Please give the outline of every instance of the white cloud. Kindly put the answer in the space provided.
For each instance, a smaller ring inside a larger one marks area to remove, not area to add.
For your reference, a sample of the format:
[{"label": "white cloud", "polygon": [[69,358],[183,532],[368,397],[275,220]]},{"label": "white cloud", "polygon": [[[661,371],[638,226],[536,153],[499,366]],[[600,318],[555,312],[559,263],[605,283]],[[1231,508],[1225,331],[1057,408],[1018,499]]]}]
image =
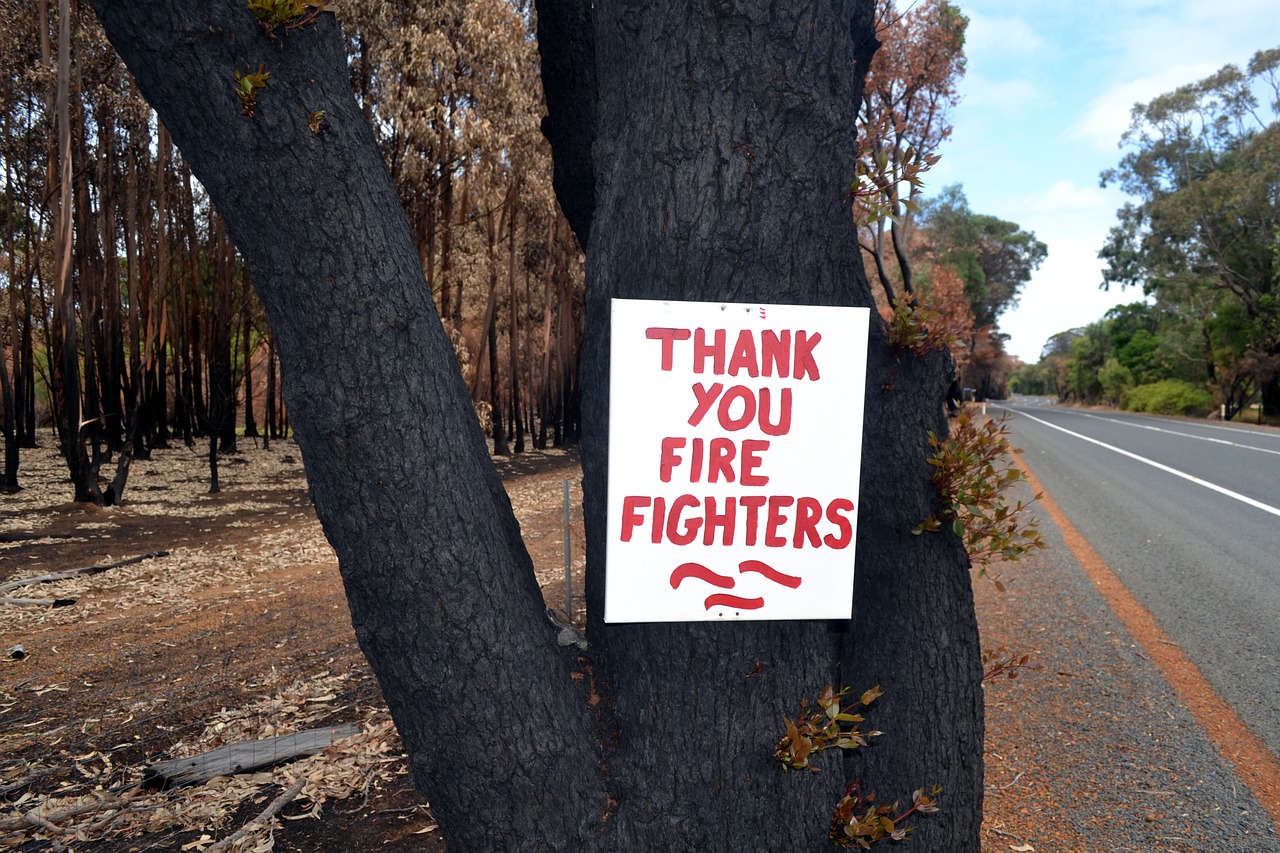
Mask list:
[{"label": "white cloud", "polygon": [[1036,362],[1044,342],[1055,333],[1096,321],[1112,306],[1142,298],[1138,294],[1100,291],[1102,262],[1096,257],[1114,220],[1114,212],[1124,201],[1124,195],[1114,188],[1103,189],[1062,179],[1041,193],[1006,200],[998,210],[985,211],[1012,220],[1031,231],[1050,248],[1047,260],[1024,289],[1018,306],[1001,317],[1000,328],[1011,336],[1008,350],[1025,361]]},{"label": "white cloud", "polygon": [[1012,53],[1031,53],[1045,48],[1044,41],[1027,21],[1021,18],[983,14],[963,7],[963,10],[969,18],[969,24],[966,30],[965,51],[968,57],[980,60],[988,53],[1006,56]]},{"label": "white cloud", "polygon": [[1123,134],[1129,127],[1132,107],[1138,103],[1145,103],[1162,94],[1172,91],[1182,85],[1204,78],[1222,66],[1209,63],[1172,66],[1157,73],[1132,79],[1114,86],[1093,99],[1086,108],[1082,120],[1067,133],[1068,139],[1085,142],[1102,151],[1115,151]]},{"label": "white cloud", "polygon": [[1028,363],[1036,363],[1046,341],[1056,333],[1089,324],[1102,318],[1106,311],[1117,305],[1142,300],[1141,293],[1133,291],[1103,291],[1098,288],[1101,278],[1101,262],[1096,259],[1097,245],[1088,240],[1055,240],[1051,247],[1049,258],[1024,290],[1018,307],[1000,320],[1001,330],[1009,334],[1008,351]]},{"label": "white cloud", "polygon": [[997,202],[995,208],[981,211],[1017,222],[1023,227],[1035,231],[1039,239],[1049,244],[1052,258],[1054,254],[1054,243],[1060,241],[1094,241],[1093,255],[1100,248],[1109,227],[1114,221],[1115,211],[1124,204],[1126,196],[1114,187],[1105,188],[1083,185],[1071,180],[1059,180],[1041,193],[1017,197],[1010,197]]}]

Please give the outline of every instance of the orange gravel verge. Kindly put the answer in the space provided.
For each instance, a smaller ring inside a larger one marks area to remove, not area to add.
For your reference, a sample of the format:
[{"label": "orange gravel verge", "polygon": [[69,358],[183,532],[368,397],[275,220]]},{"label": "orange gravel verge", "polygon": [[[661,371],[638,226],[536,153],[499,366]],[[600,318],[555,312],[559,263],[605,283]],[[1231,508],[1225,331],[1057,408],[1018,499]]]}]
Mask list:
[{"label": "orange gravel verge", "polygon": [[1038,502],[1060,530],[1067,545],[1085,572],[1102,594],[1124,626],[1156,665],[1216,747],[1276,823],[1280,826],[1280,762],[1215,691],[1199,669],[1156,622],[1152,614],[1137,600],[1047,493],[1019,454],[1013,453],[1013,461],[1026,476],[1031,489],[1040,496]]}]

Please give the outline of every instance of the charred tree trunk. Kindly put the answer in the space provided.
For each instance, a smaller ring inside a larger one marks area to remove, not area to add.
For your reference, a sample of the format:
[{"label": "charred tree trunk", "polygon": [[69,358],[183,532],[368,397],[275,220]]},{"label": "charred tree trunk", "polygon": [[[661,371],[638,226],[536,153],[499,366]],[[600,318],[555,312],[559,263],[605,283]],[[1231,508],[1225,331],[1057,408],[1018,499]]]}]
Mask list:
[{"label": "charred tree trunk", "polygon": [[1261,416],[1275,418],[1280,417],[1280,377],[1275,377],[1261,386]]},{"label": "charred tree trunk", "polygon": [[[451,844],[463,850],[582,849],[578,841],[596,839],[609,806],[586,691],[569,673],[578,663],[557,647],[518,527],[480,432],[448,337],[431,305],[412,236],[372,133],[351,93],[342,35],[331,15],[283,42],[270,39],[243,6],[213,3],[100,0],[95,5],[109,35],[222,215],[249,266],[280,349],[286,398],[320,519],[338,554],[358,640],[374,666],[408,752],[414,780],[431,795]],[[225,81],[229,70],[261,64],[271,70],[270,97],[261,98],[255,119],[245,118]],[[324,133],[310,133],[306,117],[316,103],[326,106]],[[442,732],[455,732],[447,754],[438,749]],[[464,735],[481,731],[504,732],[498,740]]]},{"label": "charred tree trunk", "polygon": [[[500,381],[497,327],[498,318],[497,303],[498,268],[497,253],[498,227],[494,218],[496,211],[490,210],[486,219],[487,261],[489,282],[487,318],[485,331],[488,354],[490,417],[494,455],[505,456],[510,454],[505,426],[505,413],[503,409]],[[505,225],[508,221],[509,204],[503,206],[502,221]]]},{"label": "charred tree trunk", "polygon": [[252,302],[250,278],[246,271],[242,275],[242,288],[240,301],[241,321],[241,348],[244,396],[244,437],[257,437],[259,433],[257,427],[254,409],[253,359],[254,349],[252,338],[253,327],[251,306]]},{"label": "charred tree trunk", "polygon": [[86,449],[81,426],[82,411],[82,394],[73,270],[74,196],[72,177],[72,137],[70,121],[70,0],[60,0],[56,96],[57,158],[58,182],[55,251],[55,297],[51,355],[62,453],[68,466],[76,502],[102,503],[93,467]]},{"label": "charred tree trunk", "polygon": [[97,172],[100,238],[102,254],[101,299],[102,313],[101,378],[103,410],[108,450],[113,453],[121,451],[127,420],[132,417],[132,400],[126,389],[125,352],[121,321],[122,312],[119,261],[117,253],[117,193],[115,187],[115,125],[110,109],[100,105],[96,119],[98,134]]},{"label": "charred tree trunk", "polygon": [[[609,763],[619,807],[612,826],[617,849],[822,850],[832,810],[846,783],[857,779],[890,800],[907,798],[914,788],[940,783],[950,795],[941,816],[921,822],[912,844],[929,851],[977,850],[982,792],[982,703],[978,640],[965,555],[954,537],[911,535],[938,500],[929,480],[927,432],[946,431],[939,404],[949,374],[942,358],[896,364],[876,325],[870,351],[854,616],[851,624],[780,623],[606,626],[601,622],[606,518],[609,335],[606,322],[590,324],[582,358],[584,499],[588,541],[588,635],[624,741]],[[875,305],[859,260],[847,203],[861,75],[832,69],[865,69],[874,49],[871,4],[693,4],[595,4],[596,123],[581,130],[595,139],[564,150],[594,151],[594,205],[588,249],[587,317],[607,317],[610,297]],[[849,756],[841,771],[782,781],[768,758],[782,716],[835,680],[860,690],[880,682],[887,693],[873,720],[889,733],[872,748]],[[726,709],[703,727],[683,719],[687,708]],[[543,56],[574,42],[542,33]],[[555,22],[560,3],[541,3],[539,22]],[[565,199],[565,210],[585,207],[583,199]],[[565,132],[552,106],[551,124]],[[703,801],[695,791],[717,792]]]},{"label": "charred tree trunk", "polygon": [[[4,357],[3,347],[0,347],[0,429],[3,433],[4,447],[3,471],[0,475],[0,491],[13,492],[20,490],[18,475],[20,460],[19,426],[20,414],[18,398],[10,374],[10,364]],[[7,337],[13,352],[13,362],[16,369],[19,362],[19,348],[17,306],[18,277],[16,263],[16,215],[17,199],[12,191],[13,181],[11,164],[6,160],[5,166],[6,220],[7,280],[9,300],[8,306],[0,305],[0,311],[4,319],[3,325],[8,331]],[[9,138],[10,116],[0,116],[0,135],[7,145]],[[24,230],[30,225],[24,222]]]},{"label": "charred tree trunk", "polygon": [[278,437],[276,411],[276,357],[274,335],[268,333],[267,342],[266,368],[267,372],[265,396],[266,416],[266,430],[264,436],[264,450],[269,448],[269,441]]},{"label": "charred tree trunk", "polygon": [[[428,298],[412,234],[350,86],[342,39],[331,17],[279,45],[241,7],[209,3],[94,0],[107,30],[220,210],[246,259],[279,343],[289,403],[318,515],[339,557],[357,637],[373,666],[409,754],[414,781],[429,794],[450,846],[469,851],[826,850],[830,816],[848,778],[858,777],[890,799],[935,782],[950,793],[942,814],[919,825],[920,850],[976,851],[981,795],[981,672],[965,561],[954,538],[909,533],[937,504],[929,479],[927,430],[942,428],[939,400],[946,376],[941,359],[895,364],[878,333],[872,344],[856,614],[851,625],[805,622],[604,626],[600,621],[607,408],[608,299],[613,296],[871,305],[870,289],[857,263],[847,201],[859,83],[874,45],[871,3],[729,7],[721,3],[597,5],[594,43],[600,71],[597,123],[553,122],[595,155],[596,196],[590,204],[589,304],[583,368],[590,650],[581,658],[558,647],[506,496],[492,467],[446,334]],[[786,715],[829,683],[846,680],[888,691],[877,725],[891,731],[867,756],[820,774],[783,774],[770,756]],[[252,120],[243,118],[225,82],[226,68],[270,68],[271,88]],[[326,104],[326,133],[308,132],[307,104]],[[575,44],[543,37],[544,51]],[[581,20],[591,5],[574,0]]]},{"label": "charred tree trunk", "polygon": [[12,493],[21,490],[18,478],[20,456],[16,432],[17,411],[8,365],[0,352],[0,430],[3,434],[4,452],[3,471],[0,475],[0,491]]},{"label": "charred tree trunk", "polygon": [[520,390],[519,325],[519,306],[517,298],[516,277],[516,239],[519,210],[517,201],[519,190],[518,179],[513,177],[508,197],[511,212],[508,225],[508,255],[507,262],[509,309],[509,388],[512,429],[515,434],[515,453],[525,452],[525,431],[521,416]]}]

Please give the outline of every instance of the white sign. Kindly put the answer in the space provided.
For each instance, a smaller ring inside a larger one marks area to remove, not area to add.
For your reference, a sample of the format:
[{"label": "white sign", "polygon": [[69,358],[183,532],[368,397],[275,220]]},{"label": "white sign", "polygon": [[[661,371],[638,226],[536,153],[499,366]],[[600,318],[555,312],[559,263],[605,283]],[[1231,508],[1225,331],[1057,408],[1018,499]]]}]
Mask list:
[{"label": "white sign", "polygon": [[609,485],[605,622],[628,622],[847,618],[851,616],[869,312],[866,308],[612,300]]}]

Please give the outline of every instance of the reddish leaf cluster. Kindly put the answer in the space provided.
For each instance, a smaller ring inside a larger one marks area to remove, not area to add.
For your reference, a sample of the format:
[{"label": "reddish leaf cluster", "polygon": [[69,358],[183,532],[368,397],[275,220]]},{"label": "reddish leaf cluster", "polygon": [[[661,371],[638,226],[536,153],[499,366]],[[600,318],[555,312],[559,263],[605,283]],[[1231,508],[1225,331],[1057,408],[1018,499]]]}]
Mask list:
[{"label": "reddish leaf cluster", "polygon": [[[830,748],[851,749],[866,746],[868,738],[880,735],[879,731],[862,732],[859,727],[865,717],[842,710],[841,701],[851,690],[847,687],[837,692],[829,685],[823,690],[818,702],[818,709],[810,712],[807,700],[802,702],[801,714],[795,721],[785,718],[786,734],[778,743],[774,754],[786,770],[808,769],[818,773],[819,768],[811,765],[810,759],[813,754]],[[852,706],[868,706],[883,694],[878,686],[865,692]]]},{"label": "reddish leaf cluster", "polygon": [[913,827],[903,822],[912,813],[931,814],[939,811],[935,798],[941,789],[936,787],[926,796],[921,788],[913,791],[911,807],[898,815],[899,803],[876,805],[874,792],[863,792],[857,781],[850,785],[835,811],[830,832],[831,841],[838,847],[868,849],[875,843],[883,841],[901,841],[908,838]]}]

